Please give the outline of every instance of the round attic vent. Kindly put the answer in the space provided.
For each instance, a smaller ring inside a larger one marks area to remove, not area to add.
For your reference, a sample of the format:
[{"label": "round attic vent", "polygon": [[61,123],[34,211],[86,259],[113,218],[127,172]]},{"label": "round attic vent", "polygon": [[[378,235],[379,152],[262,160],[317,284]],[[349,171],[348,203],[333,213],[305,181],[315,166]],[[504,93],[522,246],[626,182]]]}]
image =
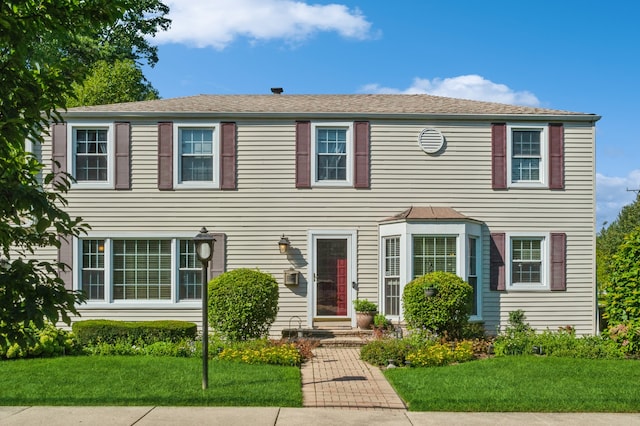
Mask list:
[{"label": "round attic vent", "polygon": [[424,128],[421,132],[418,138],[419,145],[423,151],[429,154],[434,154],[438,152],[443,146],[444,142],[444,137],[438,130],[431,128]]}]

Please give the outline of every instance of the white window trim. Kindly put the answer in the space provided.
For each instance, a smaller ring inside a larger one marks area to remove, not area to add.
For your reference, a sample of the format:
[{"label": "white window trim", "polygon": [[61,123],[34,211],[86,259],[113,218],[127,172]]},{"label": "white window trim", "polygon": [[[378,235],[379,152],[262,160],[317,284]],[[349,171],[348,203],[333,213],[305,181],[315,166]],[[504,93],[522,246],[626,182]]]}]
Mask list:
[{"label": "white window trim", "polygon": [[107,181],[76,181],[71,183],[71,187],[75,189],[113,189],[115,186],[115,140],[114,125],[112,121],[73,121],[67,123],[67,172],[75,178],[76,166],[76,144],[75,129],[107,129]]},{"label": "white window trim", "polygon": [[[507,180],[509,187],[518,188],[548,188],[548,125],[516,124],[507,124]],[[527,181],[513,182],[512,177],[513,149],[513,140],[512,136],[514,130],[531,131],[540,131],[540,170],[539,168],[540,177],[540,181]]]},{"label": "white window trim", "polygon": [[357,235],[357,230],[321,230],[313,229],[308,231],[308,244],[307,251],[309,255],[310,262],[308,268],[307,282],[310,283],[311,288],[307,291],[307,301],[309,308],[307,311],[307,320],[309,325],[313,324],[313,320],[315,313],[315,306],[317,295],[317,290],[314,278],[316,275],[315,265],[317,253],[316,252],[316,242],[318,238],[346,238],[350,250],[348,254],[349,258],[348,269],[347,284],[349,289],[347,292],[348,297],[347,304],[347,317],[351,317],[351,323],[352,327],[356,327],[356,318],[352,302],[357,296],[357,288],[354,288],[353,283],[358,283],[357,262],[357,248],[358,244]]},{"label": "white window trim", "polygon": [[[468,253],[468,241],[469,237],[477,238],[477,286],[478,290],[477,295],[478,310],[477,315],[470,316],[470,321],[482,321],[483,312],[482,307],[485,269],[482,256],[483,238],[480,224],[466,221],[458,221],[445,223],[426,222],[400,222],[383,224],[379,225],[379,259],[384,259],[384,238],[398,236],[400,237],[400,294],[403,294],[406,284],[413,280],[413,235],[442,236],[456,236],[456,274],[466,281],[468,265],[467,259]],[[384,263],[379,261],[379,282],[378,286],[379,292],[379,306],[384,306]],[[404,309],[401,298],[400,311],[400,316],[387,316],[393,320],[402,322]]]},{"label": "white window trim", "polygon": [[[207,121],[186,121],[184,122],[174,122],[173,129],[173,180],[175,189],[220,189],[220,123]],[[213,166],[212,181],[195,181],[181,182],[181,155],[182,157],[180,138],[179,140],[180,130],[184,128],[208,128],[213,129],[213,145],[212,149],[213,161]]]},{"label": "white window trim", "polygon": [[[193,240],[193,234],[180,234],[162,232],[150,234],[146,233],[125,232],[117,234],[105,232],[93,232],[80,238],[73,237],[73,288],[76,292],[81,290],[82,253],[81,241],[87,239],[101,239],[105,241],[105,254],[104,258],[105,270],[105,279],[104,300],[87,300],[85,304],[80,306],[83,309],[118,309],[127,308],[162,309],[170,307],[193,309],[201,306],[201,299],[180,301],[178,297],[179,251],[178,240]],[[113,300],[112,265],[113,250],[112,245],[113,240],[121,240],[123,239],[152,240],[156,239],[171,240],[171,260],[172,264],[171,283],[171,296],[169,300]]]},{"label": "white window trim", "polygon": [[[353,139],[353,122],[315,122],[311,124],[311,165],[310,169],[312,186],[321,187],[349,187],[353,186],[353,173],[354,165],[353,152],[354,148]],[[346,129],[346,180],[318,180],[317,175],[317,130],[322,128],[341,129]]]},{"label": "white window trim", "polygon": [[[519,232],[517,233],[507,233],[505,244],[505,279],[507,291],[550,291],[550,234],[537,232]],[[512,239],[522,238],[541,239],[541,285],[531,284],[516,284],[512,282]]]}]

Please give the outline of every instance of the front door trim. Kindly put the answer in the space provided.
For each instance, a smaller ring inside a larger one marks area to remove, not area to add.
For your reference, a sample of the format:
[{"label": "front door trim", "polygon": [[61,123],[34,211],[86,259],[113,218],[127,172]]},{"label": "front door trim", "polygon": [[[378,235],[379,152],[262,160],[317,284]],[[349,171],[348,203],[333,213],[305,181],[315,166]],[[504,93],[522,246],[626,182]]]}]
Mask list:
[{"label": "front door trim", "polygon": [[323,229],[321,230],[313,229],[308,231],[308,242],[309,264],[307,280],[310,285],[307,294],[307,306],[308,324],[313,324],[317,294],[316,283],[314,279],[316,275],[316,266],[317,262],[316,243],[317,239],[338,238],[347,238],[347,253],[348,257],[347,274],[347,284],[348,288],[347,293],[348,297],[347,304],[347,318],[350,318],[352,327],[356,325],[352,302],[356,297],[356,287],[351,283],[357,283],[357,271],[356,267],[357,251],[357,230],[339,230]]}]

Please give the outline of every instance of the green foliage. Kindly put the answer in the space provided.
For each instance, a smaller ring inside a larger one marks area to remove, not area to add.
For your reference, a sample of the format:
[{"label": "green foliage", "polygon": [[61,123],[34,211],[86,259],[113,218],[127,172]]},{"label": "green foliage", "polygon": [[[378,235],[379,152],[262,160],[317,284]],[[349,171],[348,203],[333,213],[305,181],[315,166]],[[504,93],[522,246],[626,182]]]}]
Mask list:
[{"label": "green foliage", "polygon": [[603,317],[613,326],[627,321],[640,319],[640,227],[637,227],[623,238],[623,242],[612,259],[611,268],[611,278],[604,289],[604,309]]},{"label": "green foliage", "polygon": [[297,366],[301,364],[302,360],[301,354],[293,343],[276,343],[265,340],[241,342],[224,349],[219,353],[218,358],[220,360],[239,362],[250,364],[267,364],[289,366]]},{"label": "green foliage", "polygon": [[89,76],[80,84],[74,84],[74,95],[66,101],[68,107],[140,101],[158,99],[158,92],[144,76],[141,69],[131,60],[118,60],[114,63],[109,63],[105,61],[99,61],[93,67]]},{"label": "green foliage", "polygon": [[197,330],[196,324],[183,321],[172,321],[168,320],[131,322],[108,320],[86,320],[73,323],[72,329],[81,345],[97,345],[102,343],[113,344],[120,343],[126,345],[149,345],[158,342],[177,342],[195,338]]},{"label": "green foliage", "polygon": [[158,341],[153,343],[136,345],[125,341],[118,341],[114,343],[101,342],[83,347],[83,353],[87,355],[100,356],[131,356],[140,355],[157,356],[188,357],[201,356],[201,347],[198,347],[193,340],[183,340],[178,342],[162,341]]},{"label": "green foliage", "polygon": [[375,328],[380,329],[391,330],[393,329],[393,325],[391,321],[387,319],[385,315],[383,314],[376,314],[374,317],[374,321],[373,323]]},{"label": "green foliage", "polygon": [[412,351],[407,355],[406,359],[410,364],[411,367],[427,367],[448,365],[455,362],[466,362],[474,359],[473,342],[469,341],[462,341],[452,344],[435,342],[422,348]]},{"label": "green foliage", "polygon": [[278,312],[278,284],[274,277],[269,274],[256,270],[244,269],[237,269],[222,274],[212,280],[209,284],[209,321],[215,332],[230,341],[240,341],[265,337]]},{"label": "green foliage", "polygon": [[407,339],[378,339],[369,342],[361,348],[360,355],[361,359],[373,365],[380,366],[388,365],[389,360],[393,360],[393,363],[398,366],[404,365],[406,358],[413,346],[411,341]]},{"label": "green foliage", "polygon": [[572,326],[561,327],[556,331],[547,330],[537,335],[527,322],[526,324],[523,310],[509,312],[509,323],[504,332],[499,335],[494,344],[494,351],[496,356],[523,355],[537,354],[558,357],[565,357],[599,359],[614,359],[624,357],[624,349],[613,340],[603,336],[587,336],[577,337]]},{"label": "green foliage", "polygon": [[79,352],[79,347],[70,333],[64,330],[56,328],[53,324],[47,323],[44,328],[37,328],[32,323],[29,327],[25,327],[23,333],[29,336],[30,345],[22,346],[17,343],[14,343],[6,347],[6,349],[0,348],[0,358],[5,358],[9,359],[18,358],[49,357],[63,355],[71,355]]},{"label": "green foliage", "polygon": [[60,263],[41,259],[26,261],[39,247],[60,247],[59,237],[68,239],[87,230],[80,218],[71,218],[64,210],[67,204],[64,197],[70,186],[70,177],[65,173],[43,173],[43,164],[25,150],[25,141],[33,142],[35,153],[39,151],[51,121],[61,121],[60,113],[66,106],[66,100],[73,91],[73,84],[83,80],[96,60],[111,58],[131,59],[146,58],[152,65],[157,58],[146,37],[168,27],[169,22],[164,16],[169,9],[157,0],[111,0],[81,1],[30,0],[12,1],[0,1],[0,64],[2,83],[0,87],[0,256],[5,258],[0,274],[0,347],[5,349],[15,343],[24,348],[33,343],[32,336],[24,331],[32,321],[36,328],[43,328],[46,321],[56,323],[61,320],[70,325],[69,313],[78,314],[75,305],[83,300],[81,293],[67,290],[57,272],[69,267]]},{"label": "green foliage", "polygon": [[615,221],[610,224],[607,228],[603,227],[596,237],[596,252],[597,274],[598,289],[601,291],[610,285],[611,278],[613,273],[613,258],[620,246],[624,241],[624,237],[640,225],[640,194],[634,202],[623,207]]},{"label": "green foliage", "polygon": [[377,310],[377,304],[366,299],[355,299],[353,302],[354,308],[356,312],[376,312]]},{"label": "green foliage", "polygon": [[[459,338],[467,323],[471,310],[471,299],[473,291],[472,287],[455,274],[437,271],[429,273],[415,279],[406,285],[403,294],[403,303],[406,323],[410,329],[424,329],[437,334],[446,334],[451,338]],[[437,290],[435,295],[431,297],[425,297],[425,288],[433,287]]]},{"label": "green foliage", "polygon": [[611,326],[603,334],[613,341],[625,354],[636,354],[640,353],[640,320],[636,320],[628,321]]}]

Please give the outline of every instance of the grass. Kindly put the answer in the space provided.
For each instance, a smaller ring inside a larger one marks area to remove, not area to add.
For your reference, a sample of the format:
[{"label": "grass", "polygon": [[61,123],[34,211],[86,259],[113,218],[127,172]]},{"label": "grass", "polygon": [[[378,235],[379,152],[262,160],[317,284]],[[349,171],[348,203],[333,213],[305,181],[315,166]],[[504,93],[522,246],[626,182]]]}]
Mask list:
[{"label": "grass", "polygon": [[187,358],[136,356],[74,356],[55,358],[0,361],[0,405],[22,406],[35,405],[62,405],[77,406],[106,405],[213,406],[265,406],[302,407],[301,380],[299,368],[267,365],[251,365],[213,360],[209,365],[209,389],[202,391],[202,360],[198,358]]},{"label": "grass", "polygon": [[640,382],[640,363],[636,360],[596,360],[527,356],[508,357],[499,357],[444,367],[428,368],[403,368],[386,370],[385,375],[408,405],[410,411],[530,412],[640,412],[640,394],[637,387]]}]

